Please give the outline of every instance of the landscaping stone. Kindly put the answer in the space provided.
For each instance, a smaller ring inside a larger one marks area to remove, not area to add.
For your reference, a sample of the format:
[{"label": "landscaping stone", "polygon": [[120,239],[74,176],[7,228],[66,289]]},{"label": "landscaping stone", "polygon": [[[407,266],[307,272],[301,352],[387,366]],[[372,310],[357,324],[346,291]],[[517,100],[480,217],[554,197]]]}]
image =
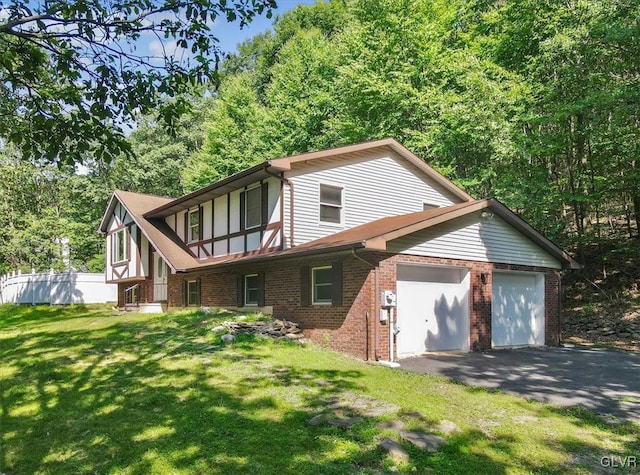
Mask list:
[{"label": "landscaping stone", "polygon": [[219,333],[227,330],[227,328],[226,327],[222,325],[219,325],[215,327],[210,330],[215,333]]},{"label": "landscaping stone", "polygon": [[384,403],[378,406],[372,407],[363,412],[363,415],[367,417],[378,417],[389,414],[396,413],[401,407],[391,404]]},{"label": "landscaping stone", "polygon": [[306,343],[306,339],[302,331],[296,323],[290,321],[277,319],[270,321],[264,321],[250,322],[244,321],[246,316],[236,317],[236,321],[225,322],[221,325],[231,334],[252,334],[264,337],[276,339],[284,339],[301,343]]},{"label": "landscaping stone", "polygon": [[408,418],[416,418],[422,420],[426,419],[425,418],[425,417],[421,412],[417,411],[410,411],[408,412],[404,412],[402,415]]},{"label": "landscaping stone", "polygon": [[212,360],[207,358],[203,358],[205,359],[202,359],[202,364],[205,365],[210,365],[212,362]]},{"label": "landscaping stone", "polygon": [[230,343],[234,341],[235,340],[235,336],[231,334],[226,334],[222,336],[221,339],[224,343]]},{"label": "landscaping stone", "polygon": [[387,421],[376,424],[376,428],[379,429],[390,429],[398,431],[402,430],[405,426],[404,422],[403,422],[399,420],[394,420],[390,421]]},{"label": "landscaping stone", "polygon": [[327,419],[327,415],[325,414],[318,414],[307,421],[308,424],[312,426],[317,426],[323,424]]},{"label": "landscaping stone", "polygon": [[447,435],[449,435],[453,433],[456,433],[461,432],[459,427],[454,423],[450,421],[446,420],[442,420],[437,427],[438,431],[439,431]]},{"label": "landscaping stone", "polygon": [[386,437],[379,443],[379,447],[384,450],[387,454],[394,462],[399,463],[407,463],[409,460],[409,455],[407,451],[396,441],[388,437]]},{"label": "landscaping stone", "polygon": [[360,417],[342,417],[340,418],[330,419],[326,422],[330,425],[337,427],[346,429],[349,428],[355,424],[362,422],[364,420]]},{"label": "landscaping stone", "polygon": [[433,452],[438,451],[441,446],[446,444],[446,440],[440,437],[422,432],[405,431],[401,431],[400,435],[402,439],[407,441],[419,448],[426,451]]}]

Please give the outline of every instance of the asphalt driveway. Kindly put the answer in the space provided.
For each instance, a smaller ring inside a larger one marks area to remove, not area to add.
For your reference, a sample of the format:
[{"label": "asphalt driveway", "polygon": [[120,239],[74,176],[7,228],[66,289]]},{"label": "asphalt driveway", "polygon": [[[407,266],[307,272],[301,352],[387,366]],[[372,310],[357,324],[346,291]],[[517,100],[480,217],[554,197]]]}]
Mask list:
[{"label": "asphalt driveway", "polygon": [[499,389],[505,392],[549,403],[556,406],[583,406],[603,415],[610,414],[622,419],[628,419],[640,423],[640,354],[613,350],[583,347],[555,348],[500,350],[484,353],[441,354],[409,358],[400,361],[401,369],[422,373],[437,374],[474,386]]}]

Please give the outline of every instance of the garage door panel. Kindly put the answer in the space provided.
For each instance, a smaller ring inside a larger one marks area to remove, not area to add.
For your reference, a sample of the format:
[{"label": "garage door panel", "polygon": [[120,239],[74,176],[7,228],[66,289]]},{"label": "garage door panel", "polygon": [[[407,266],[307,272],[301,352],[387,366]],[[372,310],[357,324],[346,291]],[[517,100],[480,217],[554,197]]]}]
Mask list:
[{"label": "garage door panel", "polygon": [[494,273],[492,291],[492,346],[497,347],[529,345],[544,345],[544,278],[543,274],[527,273]]},{"label": "garage door panel", "polygon": [[457,349],[468,349],[469,341],[469,282],[467,269],[430,267],[424,266],[399,266],[397,287],[398,295],[398,325],[400,329],[397,339],[399,356],[406,356],[418,354],[428,351],[437,351]]}]

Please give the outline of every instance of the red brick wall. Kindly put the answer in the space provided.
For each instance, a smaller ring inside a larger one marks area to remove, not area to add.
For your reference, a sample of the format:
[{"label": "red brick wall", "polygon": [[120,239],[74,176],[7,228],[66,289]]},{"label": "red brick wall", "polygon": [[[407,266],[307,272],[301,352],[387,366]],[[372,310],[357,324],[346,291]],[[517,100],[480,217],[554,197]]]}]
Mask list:
[{"label": "red brick wall", "polygon": [[[375,307],[375,275],[371,267],[349,254],[336,257],[316,258],[305,261],[272,261],[268,263],[245,264],[224,270],[184,274],[170,274],[168,281],[168,306],[173,307],[182,306],[182,280],[201,279],[201,304],[205,306],[236,307],[237,274],[265,272],[265,302],[267,306],[273,306],[274,316],[291,320],[300,324],[307,336],[319,344],[364,359],[389,359],[389,324],[379,322],[379,311]],[[560,310],[559,299],[559,272],[553,269],[405,255],[396,255],[384,253],[362,252],[361,256],[368,261],[379,266],[378,277],[378,292],[385,290],[396,290],[396,270],[399,262],[461,266],[469,268],[471,273],[470,318],[470,348],[475,351],[491,349],[491,277],[493,269],[506,270],[540,272],[545,274],[546,345],[558,345],[560,340],[559,327]],[[302,266],[316,267],[330,264],[340,259],[343,266],[343,300],[341,306],[313,305],[303,308],[300,301],[300,270]],[[481,274],[487,274],[483,284]]]}]

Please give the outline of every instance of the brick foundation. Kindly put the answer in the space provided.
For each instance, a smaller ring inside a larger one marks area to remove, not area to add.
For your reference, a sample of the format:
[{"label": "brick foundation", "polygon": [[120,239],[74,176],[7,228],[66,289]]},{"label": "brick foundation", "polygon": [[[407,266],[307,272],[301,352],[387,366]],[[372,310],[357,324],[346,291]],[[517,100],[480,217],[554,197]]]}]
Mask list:
[{"label": "brick foundation", "polygon": [[[168,280],[168,307],[178,307],[182,305],[182,280],[201,280],[201,306],[235,307],[237,303],[237,276],[250,273],[265,272],[265,304],[273,307],[274,316],[289,319],[300,324],[307,336],[319,344],[364,359],[389,359],[389,325],[379,321],[379,310],[375,308],[375,273],[370,266],[350,255],[316,258],[302,262],[274,260],[270,262],[240,265],[221,270],[184,274],[170,274]],[[545,274],[545,343],[551,346],[558,345],[560,340],[559,272],[554,269],[406,255],[398,255],[376,252],[359,252],[359,256],[378,267],[378,292],[384,289],[396,291],[396,272],[398,263],[414,263],[465,267],[470,269],[470,348],[475,351],[491,350],[491,306],[492,270],[504,270],[537,272]],[[343,267],[343,289],[342,306],[315,305],[301,306],[300,270],[302,266],[314,267],[328,265],[340,259]],[[486,277],[483,283],[482,274]]]}]

